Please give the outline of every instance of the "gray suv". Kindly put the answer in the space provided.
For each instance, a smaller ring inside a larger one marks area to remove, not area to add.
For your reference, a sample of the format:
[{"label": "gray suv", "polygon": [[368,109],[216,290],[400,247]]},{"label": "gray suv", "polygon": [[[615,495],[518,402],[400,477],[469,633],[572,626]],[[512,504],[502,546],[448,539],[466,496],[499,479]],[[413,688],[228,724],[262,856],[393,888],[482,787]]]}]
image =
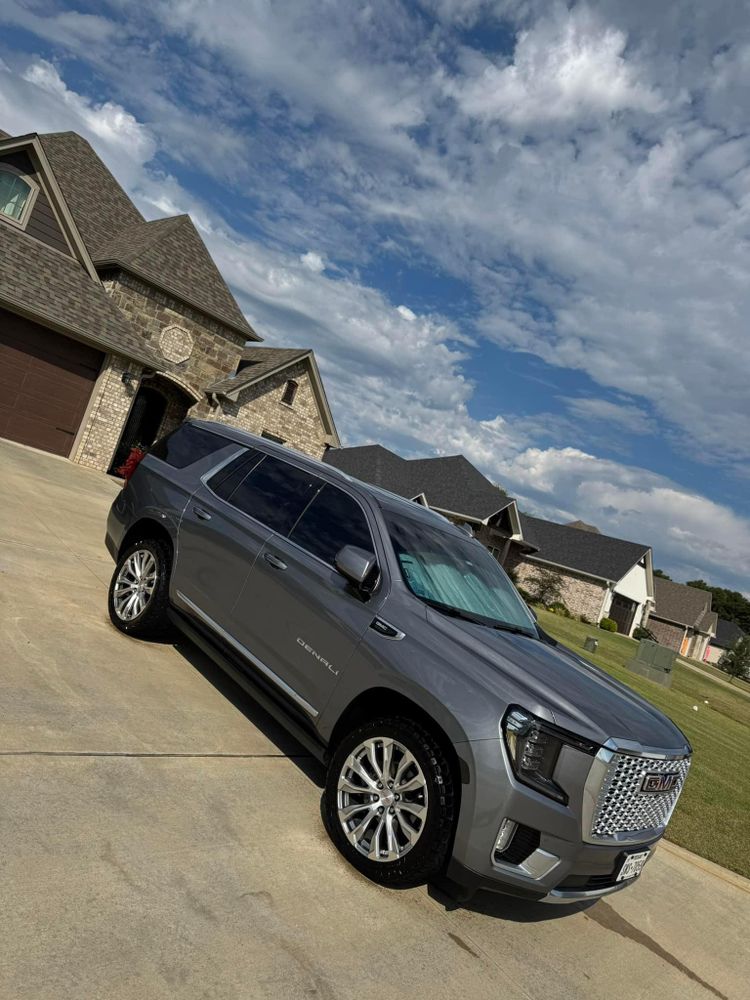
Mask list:
[{"label": "gray suv", "polygon": [[391,887],[437,882],[464,899],[480,886],[533,900],[572,901],[617,891],[638,877],[669,821],[689,769],[691,749],[682,731],[648,702],[545,634],[497,561],[468,532],[417,504],[350,478],[339,471],[265,440],[214,422],[190,421],[154,446],[114,502],[108,518],[106,544],[117,564],[109,591],[110,620],[124,633],[143,639],[164,637],[176,627],[198,645],[282,722],[328,768],[322,810],[328,832],[343,856],[370,879]]}]

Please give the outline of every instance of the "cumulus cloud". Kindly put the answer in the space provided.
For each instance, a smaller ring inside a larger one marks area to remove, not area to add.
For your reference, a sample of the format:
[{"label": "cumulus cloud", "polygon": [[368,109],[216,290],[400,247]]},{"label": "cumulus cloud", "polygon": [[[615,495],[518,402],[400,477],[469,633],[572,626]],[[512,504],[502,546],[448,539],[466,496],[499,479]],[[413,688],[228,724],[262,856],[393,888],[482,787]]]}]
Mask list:
[{"label": "cumulus cloud", "polygon": [[605,23],[584,4],[569,9],[559,3],[550,14],[519,34],[512,62],[502,65],[474,54],[465,57],[466,71],[458,80],[454,77],[446,87],[466,115],[483,120],[498,119],[519,127],[609,115],[629,108],[654,113],[664,109],[665,103],[654,87],[640,81],[638,69],[625,55],[627,34]]}]

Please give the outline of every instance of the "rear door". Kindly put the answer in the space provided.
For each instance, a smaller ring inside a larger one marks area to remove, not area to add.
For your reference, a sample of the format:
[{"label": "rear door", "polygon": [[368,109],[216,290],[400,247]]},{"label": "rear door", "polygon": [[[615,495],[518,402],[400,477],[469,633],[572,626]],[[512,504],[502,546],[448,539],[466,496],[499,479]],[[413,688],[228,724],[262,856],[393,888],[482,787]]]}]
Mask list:
[{"label": "rear door", "polygon": [[359,642],[383,601],[382,592],[377,591],[366,601],[334,567],[335,554],[346,545],[354,545],[379,555],[365,509],[353,495],[334,485],[320,481],[304,511],[286,531],[271,532],[251,574],[247,578],[234,610],[234,628],[241,639],[296,694],[296,699],[313,718],[321,712]]},{"label": "rear door", "polygon": [[250,520],[232,505],[230,498],[244,478],[265,460],[265,455],[257,449],[239,446],[230,460],[204,475],[185,506],[179,529],[176,560],[171,579],[173,601],[209,626],[224,633],[231,628],[232,609],[246,577],[270,532],[263,524]]}]

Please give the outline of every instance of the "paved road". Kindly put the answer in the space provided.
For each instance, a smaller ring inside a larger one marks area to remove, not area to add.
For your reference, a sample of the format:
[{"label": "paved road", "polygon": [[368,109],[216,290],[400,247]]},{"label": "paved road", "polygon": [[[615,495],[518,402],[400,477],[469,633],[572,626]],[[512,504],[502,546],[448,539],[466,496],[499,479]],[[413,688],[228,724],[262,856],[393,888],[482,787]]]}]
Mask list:
[{"label": "paved road", "polygon": [[750,883],[668,844],[660,848],[639,885],[586,909],[543,906],[486,895],[458,910],[428,889],[392,892],[371,885],[342,862],[323,833],[319,812],[321,770],[237,689],[189,646],[142,645],[115,632],[106,620],[105,593],[112,566],[101,545],[105,513],[117,486],[103,475],[0,441],[0,928],[0,997],[15,1000],[106,1000],[320,998],[324,1000],[570,998],[709,1000],[746,997],[750,971],[746,944],[750,915]]}]

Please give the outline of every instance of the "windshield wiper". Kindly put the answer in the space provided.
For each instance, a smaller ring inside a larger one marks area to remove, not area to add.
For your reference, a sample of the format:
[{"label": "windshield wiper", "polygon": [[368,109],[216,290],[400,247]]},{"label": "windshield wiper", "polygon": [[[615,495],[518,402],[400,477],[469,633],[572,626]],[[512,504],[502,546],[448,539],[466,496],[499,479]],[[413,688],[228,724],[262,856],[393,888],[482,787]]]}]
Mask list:
[{"label": "windshield wiper", "polygon": [[533,638],[537,638],[533,631],[525,629],[523,627],[473,614],[463,609],[421,596],[421,600],[429,606],[442,613],[471,623],[501,631],[522,635]]}]

